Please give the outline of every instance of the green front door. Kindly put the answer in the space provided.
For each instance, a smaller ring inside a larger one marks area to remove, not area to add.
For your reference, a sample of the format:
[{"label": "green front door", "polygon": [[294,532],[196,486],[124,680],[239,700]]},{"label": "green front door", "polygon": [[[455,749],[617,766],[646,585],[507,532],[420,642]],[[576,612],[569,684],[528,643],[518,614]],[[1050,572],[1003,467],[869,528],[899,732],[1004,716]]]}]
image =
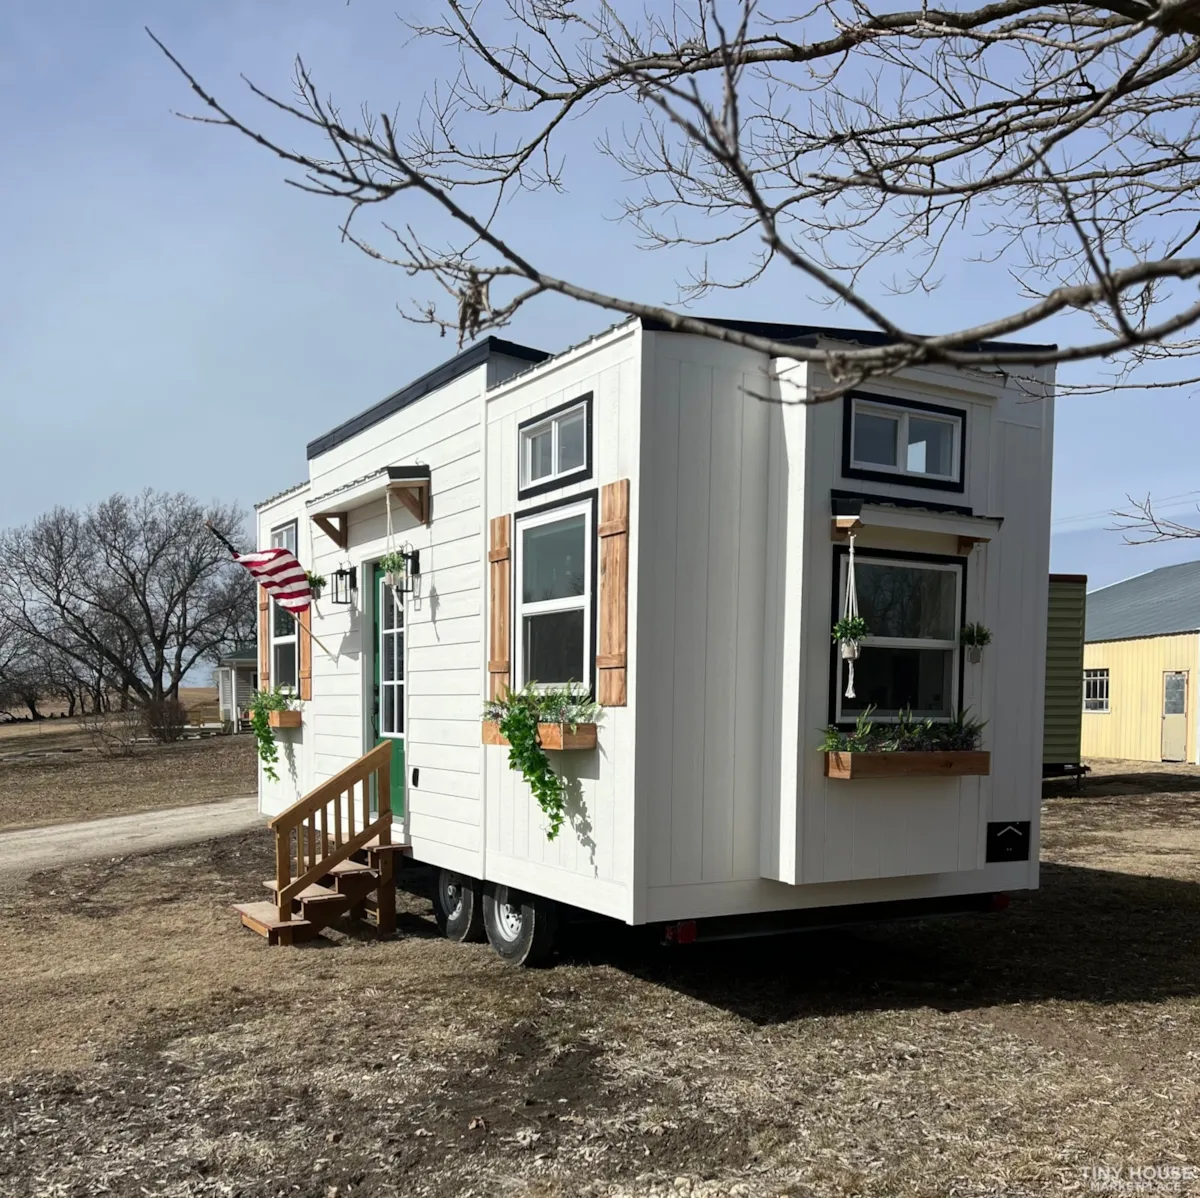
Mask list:
[{"label": "green front door", "polygon": [[374,672],[373,727],[376,745],[389,740],[392,746],[391,803],[393,814],[399,817],[403,812],[405,769],[404,741],[405,729],[404,619],[403,597],[385,583],[383,574],[377,566],[374,570]]}]

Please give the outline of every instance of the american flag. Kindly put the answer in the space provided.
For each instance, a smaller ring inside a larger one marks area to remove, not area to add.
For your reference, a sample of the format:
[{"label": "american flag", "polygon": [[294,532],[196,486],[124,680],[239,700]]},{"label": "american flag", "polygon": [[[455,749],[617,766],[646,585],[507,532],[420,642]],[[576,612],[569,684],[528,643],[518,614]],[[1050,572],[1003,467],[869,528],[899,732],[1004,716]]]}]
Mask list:
[{"label": "american flag", "polygon": [[234,560],[247,569],[256,580],[281,607],[295,614],[308,610],[311,602],[311,588],[305,571],[295,556],[286,548],[275,547],[241,554],[234,553]]}]

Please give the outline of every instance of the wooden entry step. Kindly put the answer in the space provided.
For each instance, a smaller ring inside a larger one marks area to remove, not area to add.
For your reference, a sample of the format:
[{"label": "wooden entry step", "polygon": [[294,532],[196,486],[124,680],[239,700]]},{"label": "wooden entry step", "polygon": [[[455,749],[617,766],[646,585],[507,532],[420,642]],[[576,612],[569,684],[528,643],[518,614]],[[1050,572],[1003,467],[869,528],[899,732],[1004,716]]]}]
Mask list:
[{"label": "wooden entry step", "polygon": [[268,821],[275,840],[275,877],[264,886],[277,900],[236,906],[243,925],[276,944],[292,944],[310,938],[343,915],[362,920],[370,912],[379,935],[390,936],[395,932],[395,868],[411,850],[406,846],[393,844],[393,815],[390,809],[391,743],[384,741]]},{"label": "wooden entry step", "polygon": [[240,914],[242,925],[264,937],[273,945],[290,945],[311,939],[319,930],[306,920],[294,918],[288,921],[279,921],[276,904],[269,901],[258,902],[235,905],[234,909]]}]

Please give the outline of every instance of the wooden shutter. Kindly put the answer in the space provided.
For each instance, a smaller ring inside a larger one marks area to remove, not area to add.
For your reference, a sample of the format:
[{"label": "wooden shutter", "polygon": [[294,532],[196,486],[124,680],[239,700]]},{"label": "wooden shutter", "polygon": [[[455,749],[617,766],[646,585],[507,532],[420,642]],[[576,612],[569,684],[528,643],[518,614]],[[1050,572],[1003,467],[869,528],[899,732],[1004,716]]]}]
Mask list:
[{"label": "wooden shutter", "polygon": [[600,552],[600,578],[597,665],[598,677],[597,700],[603,706],[625,706],[627,702],[627,680],[626,667],[628,616],[629,525],[630,482],[624,479],[601,488],[599,536]]},{"label": "wooden shutter", "polygon": [[509,618],[511,587],[511,536],[512,516],[506,515],[493,518],[490,522],[489,573],[490,607],[490,640],[488,666],[490,698],[499,698],[510,685],[510,651]]},{"label": "wooden shutter", "polygon": [[261,585],[258,589],[259,603],[258,634],[259,668],[259,689],[266,690],[270,685],[271,646],[270,642],[271,620],[270,599],[267,591]]},{"label": "wooden shutter", "polygon": [[311,607],[297,614],[297,649],[299,696],[301,700],[312,700],[312,650]]}]

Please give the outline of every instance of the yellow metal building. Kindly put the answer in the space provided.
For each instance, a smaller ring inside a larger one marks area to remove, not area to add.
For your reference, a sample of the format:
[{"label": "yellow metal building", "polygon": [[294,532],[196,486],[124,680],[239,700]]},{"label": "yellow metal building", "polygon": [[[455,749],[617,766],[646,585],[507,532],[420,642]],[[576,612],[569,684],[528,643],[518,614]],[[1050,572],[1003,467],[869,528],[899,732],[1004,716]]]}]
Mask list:
[{"label": "yellow metal building", "polygon": [[1200,561],[1162,568],[1088,594],[1083,686],[1082,750],[1084,757],[1124,758],[1133,760],[1198,762],[1196,681],[1200,675]]}]

